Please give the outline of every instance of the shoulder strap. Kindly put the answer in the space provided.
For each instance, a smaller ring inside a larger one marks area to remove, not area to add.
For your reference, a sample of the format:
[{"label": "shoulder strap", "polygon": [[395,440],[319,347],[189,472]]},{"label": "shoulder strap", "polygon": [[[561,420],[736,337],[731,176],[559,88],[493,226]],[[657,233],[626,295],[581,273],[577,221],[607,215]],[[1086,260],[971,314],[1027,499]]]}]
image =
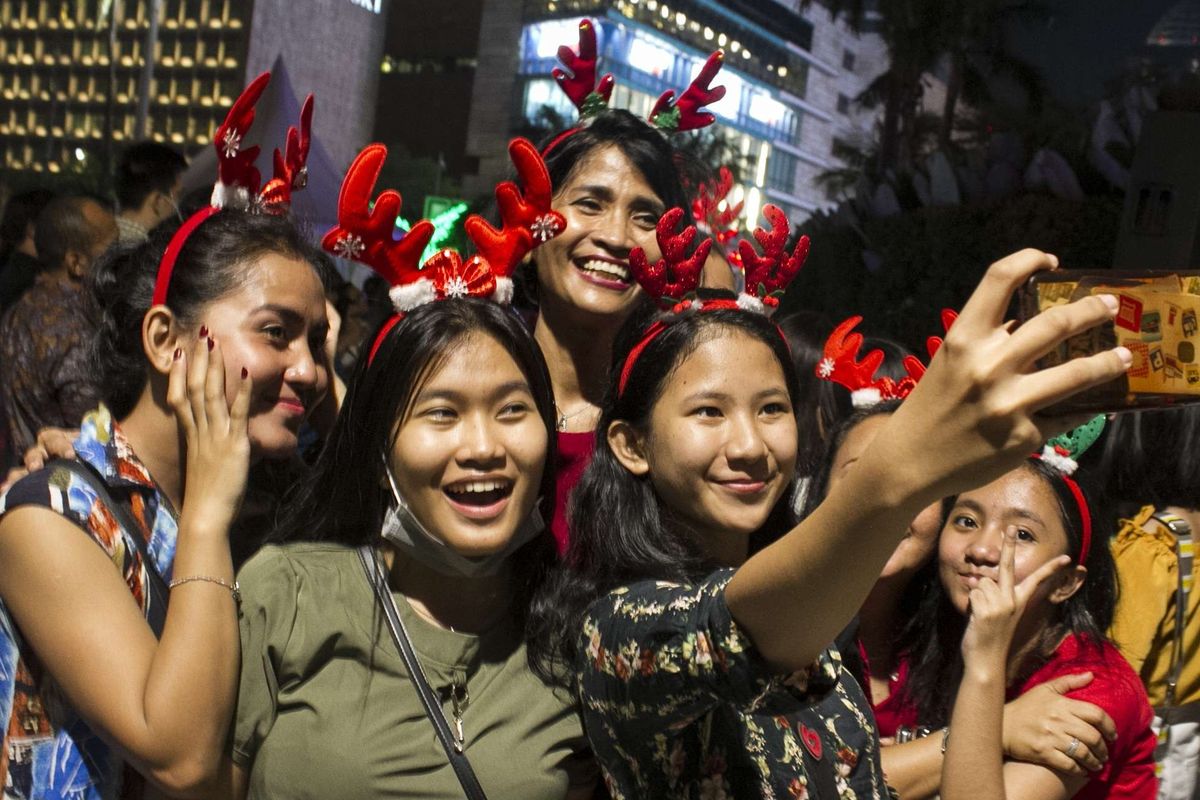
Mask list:
[{"label": "shoulder strap", "polygon": [[393,641],[410,676],[427,716],[433,724],[436,735],[444,750],[468,800],[486,800],[486,796],[460,744],[453,737],[439,702],[429,684],[417,657],[390,592],[374,550],[370,545],[362,545],[357,551],[368,581],[383,612]]},{"label": "shoulder strap", "polygon": [[100,501],[113,515],[122,529],[133,542],[139,553],[146,570],[149,596],[146,606],[146,618],[157,639],[161,636],[165,621],[169,590],[148,552],[148,544],[141,532],[141,528],[134,521],[132,515],[123,503],[119,503],[112,497],[102,476],[88,463],[72,459],[57,459],[47,465],[66,469],[92,488]]},{"label": "shoulder strap", "polygon": [[1175,704],[1177,686],[1183,666],[1183,642],[1186,614],[1193,582],[1194,550],[1193,532],[1188,522],[1180,517],[1166,512],[1157,512],[1152,517],[1170,531],[1174,537],[1177,560],[1177,583],[1175,610],[1175,624],[1172,649],[1171,672],[1168,682],[1164,706],[1168,709]]}]

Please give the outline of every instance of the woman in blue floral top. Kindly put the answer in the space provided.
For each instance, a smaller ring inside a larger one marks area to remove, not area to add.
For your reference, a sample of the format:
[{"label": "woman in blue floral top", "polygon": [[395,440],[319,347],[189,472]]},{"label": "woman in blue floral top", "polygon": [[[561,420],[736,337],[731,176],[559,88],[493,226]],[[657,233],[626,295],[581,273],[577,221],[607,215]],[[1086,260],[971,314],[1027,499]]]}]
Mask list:
[{"label": "woman in blue floral top", "polygon": [[887,796],[870,709],[831,643],[854,615],[912,518],[929,503],[1007,472],[1051,433],[1068,425],[1036,416],[1037,409],[1123,372],[1130,354],[1119,349],[1036,373],[1028,365],[1065,337],[1113,317],[1114,299],[1095,297],[1046,313],[1014,331],[1003,320],[1012,292],[1036,271],[1057,266],[1055,257],[1027,249],[991,266],[919,385],[822,505],[797,527],[789,516],[788,499],[796,461],[795,375],[780,333],[770,322],[729,299],[682,302],[669,314],[631,321],[618,339],[612,380],[601,419],[596,454],[571,502],[573,539],[565,570],[535,605],[531,657],[543,676],[574,687],[580,697],[587,731],[613,798],[864,798]]},{"label": "woman in blue floral top", "polygon": [[80,800],[141,797],[145,780],[170,793],[196,792],[214,777],[226,744],[236,693],[239,660],[237,599],[228,533],[241,499],[251,461],[295,454],[299,424],[325,393],[328,378],[322,351],[327,327],[323,291],[310,247],[289,220],[223,210],[194,229],[181,248],[163,302],[155,302],[156,280],[172,231],[163,231],[135,249],[116,252],[97,265],[87,288],[100,321],[94,352],[106,404],[85,419],[75,446],[79,464],[53,465],[21,479],[0,500],[0,720],[5,725],[0,762],[4,798],[70,798]]}]

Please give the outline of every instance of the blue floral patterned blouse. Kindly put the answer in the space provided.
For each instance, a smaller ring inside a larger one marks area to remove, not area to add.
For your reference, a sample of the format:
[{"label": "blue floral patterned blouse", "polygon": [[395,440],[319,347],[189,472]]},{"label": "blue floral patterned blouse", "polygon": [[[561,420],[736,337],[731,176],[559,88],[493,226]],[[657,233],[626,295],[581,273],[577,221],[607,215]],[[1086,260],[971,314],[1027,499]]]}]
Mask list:
[{"label": "blue floral patterned blouse", "polygon": [[[142,779],[81,719],[54,688],[0,600],[0,718],[5,725],[0,762],[3,800],[106,800],[141,796]],[[175,553],[177,521],[166,500],[130,447],[104,406],[86,416],[74,447],[80,459],[95,468],[104,478],[107,489],[115,501],[125,503],[140,531],[124,531],[90,486],[64,467],[50,467],[25,477],[0,498],[0,514],[24,505],[43,506],[69,519],[100,546],[124,578],[136,603],[148,614],[151,595],[147,567],[130,535],[142,535],[148,543],[148,552],[163,579],[169,581]]]},{"label": "blue floral patterned blouse", "polygon": [[889,797],[879,758],[879,743],[869,706],[860,687],[842,667],[839,652],[830,647],[808,668],[789,675],[774,675],[731,617],[723,594],[733,570],[721,570],[694,586],[647,581],[619,589],[593,603],[586,617],[577,674],[585,726],[614,800],[760,798],[812,798],[846,800]]}]

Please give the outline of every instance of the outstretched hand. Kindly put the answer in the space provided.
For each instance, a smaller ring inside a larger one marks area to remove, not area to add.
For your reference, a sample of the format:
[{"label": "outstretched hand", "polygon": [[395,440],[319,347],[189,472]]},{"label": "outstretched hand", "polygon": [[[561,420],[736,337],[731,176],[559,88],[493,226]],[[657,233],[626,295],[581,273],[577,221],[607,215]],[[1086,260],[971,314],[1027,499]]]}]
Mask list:
[{"label": "outstretched hand", "polygon": [[185,503],[180,515],[189,517],[190,523],[211,531],[227,531],[237,513],[246,485],[250,454],[247,426],[251,387],[247,372],[244,367],[233,403],[227,400],[225,366],[220,343],[212,337],[202,336],[193,345],[189,354],[178,348],[169,375],[167,398],[186,441]]},{"label": "outstretched hand", "polygon": [[888,462],[907,465],[896,486],[902,498],[912,491],[920,500],[919,507],[959,492],[986,484],[1013,468],[1049,438],[1071,427],[1078,420],[1042,416],[1039,411],[1083,390],[1116,378],[1128,369],[1132,356],[1123,346],[1038,371],[1035,361],[1065,340],[1115,317],[1118,304],[1112,295],[1096,295],[1045,311],[1015,328],[1005,317],[1013,293],[1038,271],[1057,268],[1057,257],[1029,248],[1003,258],[990,267],[948,333],[923,378],[873,444]]},{"label": "outstretched hand", "polygon": [[1043,583],[1050,579],[1070,563],[1070,556],[1060,555],[1043,564],[1019,582],[1015,581],[1015,557],[1018,531],[1013,525],[1004,530],[997,580],[987,577],[968,579],[969,620],[961,644],[965,664],[1005,665],[1015,630],[1029,603]]}]

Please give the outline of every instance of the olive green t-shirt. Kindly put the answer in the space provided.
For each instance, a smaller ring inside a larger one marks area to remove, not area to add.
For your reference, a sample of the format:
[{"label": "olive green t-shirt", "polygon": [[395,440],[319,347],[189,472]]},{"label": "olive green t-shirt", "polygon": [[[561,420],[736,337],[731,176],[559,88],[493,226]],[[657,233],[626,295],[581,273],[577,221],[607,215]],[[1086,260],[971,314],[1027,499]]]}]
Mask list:
[{"label": "olive green t-shirt", "polygon": [[[463,793],[391,639],[354,548],[328,543],[300,543],[262,548],[240,571],[242,668],[232,758],[249,776],[249,798],[463,798]],[[438,628],[417,615],[402,595],[393,596],[432,689],[440,696],[452,729],[451,686],[465,686],[468,699],[462,713],[466,753],[485,792],[492,798],[563,799],[569,788],[594,782],[597,774],[572,698],[541,683],[529,669],[519,631],[507,622],[479,637]]]}]

